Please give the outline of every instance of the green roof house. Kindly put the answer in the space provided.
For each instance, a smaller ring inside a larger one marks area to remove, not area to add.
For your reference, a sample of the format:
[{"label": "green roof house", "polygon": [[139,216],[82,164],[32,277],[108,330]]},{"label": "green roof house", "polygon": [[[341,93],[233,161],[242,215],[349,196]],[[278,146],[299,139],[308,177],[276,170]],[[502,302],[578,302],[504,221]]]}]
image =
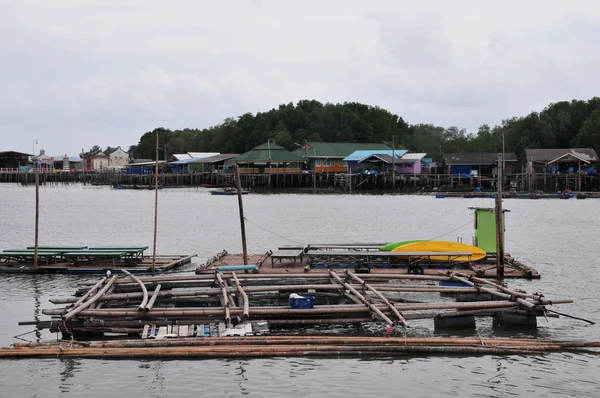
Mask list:
[{"label": "green roof house", "polygon": [[301,164],[305,161],[304,157],[291,152],[276,144],[268,142],[256,147],[247,152],[233,158],[227,161],[228,166],[238,164],[240,167],[240,173],[264,174],[287,173],[301,173]]}]

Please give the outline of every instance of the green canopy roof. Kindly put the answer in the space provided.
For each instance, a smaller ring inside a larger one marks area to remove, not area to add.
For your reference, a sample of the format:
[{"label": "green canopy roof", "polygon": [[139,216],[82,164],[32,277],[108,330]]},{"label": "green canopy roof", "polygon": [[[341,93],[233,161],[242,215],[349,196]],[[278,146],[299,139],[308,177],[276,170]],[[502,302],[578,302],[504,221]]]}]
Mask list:
[{"label": "green canopy roof", "polygon": [[392,150],[392,148],[382,143],[347,143],[325,142],[308,142],[305,151],[305,146],[295,150],[294,153],[304,157],[306,152],[307,158],[338,158],[342,159],[354,152],[358,150]]},{"label": "green canopy roof", "polygon": [[242,163],[265,162],[301,162],[305,160],[304,157],[286,150],[286,149],[273,143],[267,142],[256,147],[249,151],[229,160],[229,163]]}]

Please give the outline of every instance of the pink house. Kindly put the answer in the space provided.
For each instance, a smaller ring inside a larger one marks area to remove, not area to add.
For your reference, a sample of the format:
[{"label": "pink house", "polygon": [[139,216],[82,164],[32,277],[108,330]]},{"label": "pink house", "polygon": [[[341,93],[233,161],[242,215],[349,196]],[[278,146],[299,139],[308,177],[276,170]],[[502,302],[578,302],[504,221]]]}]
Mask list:
[{"label": "pink house", "polygon": [[426,153],[405,153],[398,161],[399,166],[395,169],[398,174],[421,174],[422,168],[422,160],[426,155]]}]

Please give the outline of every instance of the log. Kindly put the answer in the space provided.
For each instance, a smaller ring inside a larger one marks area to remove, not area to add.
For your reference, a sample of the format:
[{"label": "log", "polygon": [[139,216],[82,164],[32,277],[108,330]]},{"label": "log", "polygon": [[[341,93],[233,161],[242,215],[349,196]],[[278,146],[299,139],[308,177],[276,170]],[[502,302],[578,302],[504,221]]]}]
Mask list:
[{"label": "log", "polygon": [[145,311],[147,312],[151,310],[157,298],[161,288],[161,286],[162,285],[158,284],[155,289],[152,296],[147,304],[144,308]]},{"label": "log", "polygon": [[94,296],[87,301],[74,308],[63,316],[63,320],[66,321],[79,313],[83,312],[87,308],[92,305],[95,304],[98,299],[109,289],[117,278],[117,275],[115,275],[108,279],[106,283],[101,290],[97,292]]},{"label": "log", "polygon": [[348,290],[361,300],[368,308],[380,317],[380,318],[391,326],[395,326],[394,322],[385,315],[381,310],[371,303],[354,288],[350,285],[346,283],[334,272],[330,271],[331,277],[344,286]]},{"label": "log", "polygon": [[248,297],[246,293],[242,287],[240,282],[235,272],[232,272],[232,276],[235,284],[243,300],[243,309],[242,316],[243,320],[247,320],[249,317],[249,301]]},{"label": "log", "polygon": [[229,306],[229,302],[227,292],[226,286],[222,278],[221,273],[218,269],[215,273],[216,280],[217,280],[221,288],[221,292],[223,303],[224,310],[225,314],[225,323],[227,326],[230,325],[231,321],[231,315]]},{"label": "log", "polygon": [[104,277],[99,281],[92,287],[82,296],[78,299],[77,299],[73,305],[73,307],[77,307],[78,306],[82,303],[95,291],[106,281],[107,277]]},{"label": "log", "polygon": [[370,285],[360,278],[353,273],[346,271],[346,274],[356,281],[364,286],[365,288],[373,293],[388,306],[389,309],[394,313],[401,323],[405,329],[408,327],[405,319],[389,300],[385,297],[378,291]]},{"label": "log", "polygon": [[[145,307],[148,302],[148,293],[146,288],[143,282],[138,278],[125,269],[121,269],[121,272],[127,275],[136,282],[137,282],[140,287],[142,291],[142,295],[143,295],[142,301],[138,307],[139,312],[140,311],[144,311]],[[154,269],[154,264],[153,266],[153,271]]]}]

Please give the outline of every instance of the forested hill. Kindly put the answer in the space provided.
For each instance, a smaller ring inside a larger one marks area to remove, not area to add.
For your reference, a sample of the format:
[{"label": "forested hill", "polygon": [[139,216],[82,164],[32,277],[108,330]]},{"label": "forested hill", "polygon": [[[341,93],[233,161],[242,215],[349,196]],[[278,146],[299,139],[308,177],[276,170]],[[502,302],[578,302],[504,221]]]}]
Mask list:
[{"label": "forested hill", "polygon": [[497,126],[481,125],[477,131],[471,132],[455,127],[441,127],[430,124],[409,124],[401,117],[381,108],[352,102],[340,104],[321,103],[315,100],[301,100],[297,104],[289,103],[255,115],[248,113],[236,118],[227,118],[223,123],[209,128],[199,129],[170,130],[162,127],[146,133],[140,139],[138,144],[130,147],[130,153],[135,158],[155,159],[155,132],[159,130],[160,148],[159,159],[164,159],[165,154],[182,153],[200,151],[205,152],[242,153],[270,139],[291,151],[305,141],[352,142],[387,142],[390,146],[394,135],[397,148],[408,149],[413,152],[425,152],[438,161],[442,153],[453,152],[486,152],[501,151],[502,131],[505,137],[505,150],[522,156],[524,148],[549,148],[592,147],[600,154],[600,98],[595,97],[587,101],[577,100],[553,103],[540,112],[533,112],[526,116],[507,119]]}]

